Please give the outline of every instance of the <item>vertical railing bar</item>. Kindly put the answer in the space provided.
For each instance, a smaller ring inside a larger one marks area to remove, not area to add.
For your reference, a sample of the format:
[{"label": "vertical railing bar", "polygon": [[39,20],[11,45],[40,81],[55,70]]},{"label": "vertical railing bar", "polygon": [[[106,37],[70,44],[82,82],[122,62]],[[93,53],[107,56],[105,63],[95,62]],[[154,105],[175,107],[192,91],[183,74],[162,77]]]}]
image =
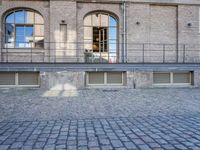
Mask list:
[{"label": "vertical railing bar", "polygon": [[54,46],[54,63],[56,63],[56,58],[57,60],[56,55],[56,44],[57,43],[53,42]]},{"label": "vertical railing bar", "polygon": [[184,43],[183,48],[183,63],[185,63],[185,50],[186,48]]},{"label": "vertical railing bar", "polygon": [[163,63],[165,63],[165,44],[163,44]]},{"label": "vertical railing bar", "polygon": [[143,56],[142,60],[143,58],[143,63],[145,63],[145,60],[144,56],[145,58],[144,54],[145,44],[143,44],[142,48],[143,46],[143,54],[142,58]]},{"label": "vertical railing bar", "polygon": [[8,64],[8,44],[6,47],[6,61]]},{"label": "vertical railing bar", "polygon": [[[31,64],[32,62],[32,43],[31,45]],[[29,42],[29,44],[30,44],[30,43]]]},{"label": "vertical railing bar", "polygon": [[3,62],[3,52],[2,48],[3,46],[3,42],[1,40],[1,62]]}]

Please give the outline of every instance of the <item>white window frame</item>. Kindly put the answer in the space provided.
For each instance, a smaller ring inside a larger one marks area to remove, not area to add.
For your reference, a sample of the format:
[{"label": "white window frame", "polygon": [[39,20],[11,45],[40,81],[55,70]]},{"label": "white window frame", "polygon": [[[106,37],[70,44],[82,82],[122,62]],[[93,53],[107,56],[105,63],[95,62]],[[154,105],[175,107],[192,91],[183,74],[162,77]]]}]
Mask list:
[{"label": "white window frame", "polygon": [[[32,88],[36,87],[40,87],[41,79],[40,78],[40,74],[38,71],[38,85],[19,85],[19,73],[21,72],[14,72],[15,76],[15,85],[0,85],[0,88],[9,87],[7,88],[18,87],[31,87],[29,88],[34,87]],[[30,73],[34,73],[36,72],[32,72]]]},{"label": "white window frame", "polygon": [[124,76],[125,72],[119,72],[121,71],[117,72],[122,74],[122,83],[111,83],[113,84],[107,83],[107,73],[111,73],[109,72],[103,72],[104,74],[104,83],[102,84],[90,84],[89,81],[89,73],[93,73],[91,72],[87,72],[86,75],[86,85],[89,86],[124,86]]},{"label": "white window frame", "polygon": [[[170,83],[154,83],[153,81],[153,86],[178,86],[182,87],[185,86],[183,87],[187,86],[191,86],[192,84],[192,72],[190,71],[183,71],[177,72],[179,71],[176,71],[172,72],[153,72],[153,77],[154,75],[154,73],[170,73]],[[174,80],[174,73],[189,73],[189,83],[174,83],[173,78]]]}]

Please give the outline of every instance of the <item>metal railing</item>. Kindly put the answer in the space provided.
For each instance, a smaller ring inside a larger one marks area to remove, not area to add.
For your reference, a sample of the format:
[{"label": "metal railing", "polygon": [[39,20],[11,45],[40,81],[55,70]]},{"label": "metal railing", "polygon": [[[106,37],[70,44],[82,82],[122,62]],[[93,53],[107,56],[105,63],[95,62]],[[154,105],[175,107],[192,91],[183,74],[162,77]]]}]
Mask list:
[{"label": "metal railing", "polygon": [[0,55],[0,63],[196,63],[200,63],[200,45],[178,44],[180,45],[174,44],[164,44],[142,43],[126,43],[127,51],[126,60],[128,61],[123,62],[123,47],[124,43],[108,43],[107,47],[99,51],[98,49],[92,49],[92,43],[74,42],[63,43],[59,42],[43,42],[41,43],[23,43],[17,47],[13,47],[13,43],[9,43],[2,45]]}]

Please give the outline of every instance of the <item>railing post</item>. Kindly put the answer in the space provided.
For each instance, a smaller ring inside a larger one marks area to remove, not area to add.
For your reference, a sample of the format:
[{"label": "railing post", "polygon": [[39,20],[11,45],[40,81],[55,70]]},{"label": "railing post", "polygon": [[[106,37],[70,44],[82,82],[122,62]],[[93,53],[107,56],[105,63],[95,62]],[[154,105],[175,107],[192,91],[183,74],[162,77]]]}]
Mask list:
[{"label": "railing post", "polygon": [[183,63],[185,63],[185,52],[186,48],[184,43],[183,48]]},{"label": "railing post", "polygon": [[165,63],[165,44],[163,44],[163,63]]},{"label": "railing post", "polygon": [[32,43],[30,43],[31,45],[31,64],[32,62]]},{"label": "railing post", "polygon": [[3,62],[3,56],[2,47],[4,46],[2,42],[1,43],[1,62]]},{"label": "railing post", "polygon": [[8,64],[8,48],[6,46],[6,61]]},{"label": "railing post", "polygon": [[142,53],[142,60],[144,64],[145,62],[145,60],[144,56],[145,58],[144,54],[145,44],[142,45],[142,49],[143,53],[142,51],[143,55]]}]

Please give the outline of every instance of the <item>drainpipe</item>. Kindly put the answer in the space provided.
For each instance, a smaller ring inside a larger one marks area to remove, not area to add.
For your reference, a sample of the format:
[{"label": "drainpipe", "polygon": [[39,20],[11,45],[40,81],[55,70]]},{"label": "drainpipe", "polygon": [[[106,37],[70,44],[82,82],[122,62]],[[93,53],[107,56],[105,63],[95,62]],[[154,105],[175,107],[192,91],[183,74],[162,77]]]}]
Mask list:
[{"label": "drainpipe", "polygon": [[123,5],[123,63],[127,63],[127,32],[126,34],[127,31],[126,18],[127,20],[126,15],[126,2],[124,1],[122,1]]}]

